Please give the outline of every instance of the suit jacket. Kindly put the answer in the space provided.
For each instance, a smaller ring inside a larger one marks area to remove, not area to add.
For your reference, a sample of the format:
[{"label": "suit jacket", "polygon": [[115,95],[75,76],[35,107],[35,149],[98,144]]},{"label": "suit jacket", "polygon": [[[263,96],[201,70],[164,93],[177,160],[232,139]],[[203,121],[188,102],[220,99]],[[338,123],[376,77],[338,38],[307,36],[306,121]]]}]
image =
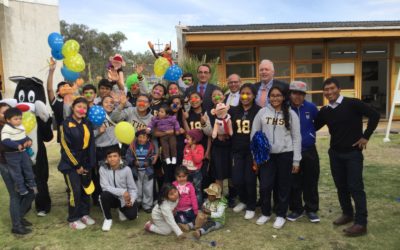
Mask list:
[{"label": "suit jacket", "polygon": [[[213,84],[209,83],[208,82],[203,98],[203,102],[202,106],[203,110],[207,111],[211,111],[214,105],[212,101],[212,93],[215,89],[219,89],[219,87]],[[197,92],[197,89],[198,83],[195,84],[186,89],[185,94],[186,97],[190,95],[193,92]]]},{"label": "suit jacket", "polygon": [[[277,80],[278,79],[273,79],[272,86],[272,87],[276,87],[276,86],[281,88],[284,92],[285,96],[288,97],[289,88],[289,84],[285,82]],[[261,85],[261,82],[258,82],[254,84],[255,87],[257,92],[257,94]]]}]

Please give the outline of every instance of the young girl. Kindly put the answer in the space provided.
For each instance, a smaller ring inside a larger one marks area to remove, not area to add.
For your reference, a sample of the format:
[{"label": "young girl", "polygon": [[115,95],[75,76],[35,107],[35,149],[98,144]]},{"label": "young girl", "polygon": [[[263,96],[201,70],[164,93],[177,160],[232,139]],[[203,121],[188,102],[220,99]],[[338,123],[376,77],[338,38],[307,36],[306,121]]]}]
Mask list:
[{"label": "young girl", "polygon": [[152,118],[151,122],[148,124],[147,131],[149,134],[155,129],[162,132],[173,131],[175,133],[171,135],[167,135],[160,137],[161,146],[163,155],[167,165],[173,164],[173,165],[177,163],[176,139],[175,134],[179,134],[180,126],[175,116],[169,114],[169,106],[164,105],[160,107],[157,116]]},{"label": "young girl", "polygon": [[179,202],[175,210],[176,211],[175,218],[177,222],[179,227],[184,231],[188,231],[194,228],[194,223],[196,216],[198,212],[198,204],[194,187],[192,183],[188,181],[188,170],[183,166],[177,167],[175,174],[177,180],[172,183],[178,190],[180,197]]},{"label": "young girl", "polygon": [[239,212],[246,208],[246,212],[244,218],[248,220],[253,218],[255,214],[257,191],[257,176],[256,169],[253,169],[253,160],[250,148],[250,134],[253,120],[260,108],[254,101],[257,94],[257,92],[252,83],[246,83],[239,89],[240,96],[239,105],[235,107],[231,107],[230,111],[233,129],[232,144],[233,165],[232,168],[232,180],[236,190],[238,191],[240,202],[233,209],[234,212]]},{"label": "young girl", "polygon": [[[185,137],[184,123],[183,114],[184,113],[183,106],[183,101],[181,97],[179,96],[172,96],[169,101],[169,105],[171,110],[171,115],[174,115],[179,123],[180,126],[179,135],[176,136],[177,140],[177,166],[179,166],[182,164],[183,156],[183,149],[185,145],[184,143]],[[173,172],[171,177],[174,178],[174,174]]]},{"label": "young girl", "polygon": [[212,231],[218,230],[224,226],[225,222],[225,210],[227,206],[227,201],[222,195],[222,190],[220,186],[216,183],[212,183],[208,188],[204,190],[208,196],[207,200],[203,204],[201,213],[203,213],[202,217],[206,216],[207,219],[205,223],[198,228],[196,230],[193,234],[194,237],[198,239],[202,236]]},{"label": "young girl", "polygon": [[184,238],[183,232],[179,227],[175,221],[173,213],[174,210],[178,204],[179,200],[179,193],[176,187],[170,183],[166,183],[161,189],[159,197],[158,202],[152,211],[152,219],[146,223],[144,227],[146,231],[155,233],[163,235],[169,235],[172,231],[176,234],[178,238]]},{"label": "young girl", "polygon": [[197,129],[194,129],[187,131],[186,138],[186,145],[184,149],[184,155],[182,165],[187,168],[189,175],[190,180],[192,181],[195,188],[198,204],[201,204],[202,200],[202,182],[203,176],[201,170],[203,162],[204,154],[204,149],[200,142],[202,141],[203,135],[202,131]]},{"label": "young girl", "polygon": [[72,114],[64,120],[60,129],[61,137],[61,159],[57,169],[63,173],[67,187],[68,199],[68,218],[69,226],[73,229],[84,229],[88,225],[92,225],[96,222],[89,216],[90,202],[90,197],[83,188],[82,181],[82,176],[87,175],[96,164],[94,136],[91,124],[86,118],[88,103],[84,97],[78,97],[72,104]]},{"label": "young girl", "polygon": [[261,206],[262,214],[258,219],[256,223],[259,225],[265,224],[270,219],[271,211],[271,193],[276,185],[278,192],[278,202],[276,210],[277,217],[273,225],[274,228],[278,229],[282,228],[286,221],[286,215],[288,207],[289,198],[289,194],[291,186],[291,176],[292,170],[298,168],[301,158],[301,138],[299,118],[295,112],[289,108],[284,92],[277,86],[271,88],[268,94],[270,102],[268,105],[260,110],[254,119],[251,132],[251,139],[257,131],[263,131],[267,137],[271,145],[270,158],[267,162],[261,165],[259,169],[260,181],[260,194],[262,202]]},{"label": "young girl", "polygon": [[170,82],[167,87],[168,96],[170,97],[175,96],[181,96],[182,94],[180,89],[177,83],[173,82]]}]

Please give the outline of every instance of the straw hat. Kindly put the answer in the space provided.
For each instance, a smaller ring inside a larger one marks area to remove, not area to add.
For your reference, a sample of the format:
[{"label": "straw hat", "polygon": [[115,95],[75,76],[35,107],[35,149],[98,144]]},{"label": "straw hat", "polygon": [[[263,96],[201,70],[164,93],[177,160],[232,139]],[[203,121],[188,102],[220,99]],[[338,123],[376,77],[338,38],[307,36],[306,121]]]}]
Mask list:
[{"label": "straw hat", "polygon": [[220,198],[222,197],[221,193],[221,189],[220,185],[216,183],[213,183],[206,189],[203,190],[209,195],[213,195],[217,197],[215,198]]}]

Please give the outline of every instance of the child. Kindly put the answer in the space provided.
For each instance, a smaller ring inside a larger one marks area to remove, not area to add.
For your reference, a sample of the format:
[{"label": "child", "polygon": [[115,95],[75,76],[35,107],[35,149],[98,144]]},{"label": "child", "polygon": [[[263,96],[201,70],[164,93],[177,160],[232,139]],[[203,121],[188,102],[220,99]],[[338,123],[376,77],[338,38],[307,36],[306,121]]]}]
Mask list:
[{"label": "child", "polygon": [[160,138],[163,156],[167,164],[168,165],[177,163],[177,159],[176,140],[175,134],[179,134],[180,126],[175,115],[169,115],[169,105],[164,105],[160,107],[160,108],[156,117],[153,117],[150,123],[147,128],[147,133],[151,133],[153,129],[157,128],[158,131],[164,132],[172,130],[176,132],[173,134],[161,136]]},{"label": "child", "polygon": [[124,165],[122,161],[119,148],[110,148],[106,153],[106,161],[104,165],[102,165],[99,171],[100,175],[100,182],[103,192],[99,195],[99,200],[104,217],[104,220],[102,228],[103,231],[110,231],[112,224],[111,208],[118,208],[119,218],[122,221],[128,220],[133,220],[137,218],[137,204],[136,200],[137,196],[137,189],[130,168]]},{"label": "child", "polygon": [[95,105],[94,100],[95,102],[97,92],[95,86],[92,84],[87,84],[82,87],[82,93],[83,97],[87,100],[89,108],[94,105]]},{"label": "child", "polygon": [[[201,225],[199,229],[196,230],[193,234],[194,237],[198,239],[202,236],[212,231],[218,230],[224,226],[225,222],[225,209],[227,206],[227,200],[222,195],[222,190],[220,186],[216,183],[212,183],[208,188],[204,190],[207,193],[208,197],[204,203],[202,209],[202,214],[205,214],[207,218],[206,222]],[[197,223],[196,226],[197,228]]]},{"label": "child", "polygon": [[179,227],[184,231],[188,231],[194,228],[194,223],[196,216],[198,212],[198,205],[195,191],[194,187],[190,181],[189,183],[187,179],[188,175],[188,170],[183,166],[179,166],[176,170],[175,175],[177,180],[172,183],[178,190],[180,197],[179,202],[175,210],[176,210],[175,220],[177,221]]},{"label": "child", "polygon": [[99,104],[100,104],[102,100],[105,96],[109,96],[111,94],[112,86],[111,82],[107,81],[109,80],[103,78],[103,79],[100,80],[98,84],[98,95],[94,100],[94,104],[98,105]]},{"label": "child", "polygon": [[9,171],[12,178],[16,185],[17,191],[20,195],[27,195],[29,192],[27,187],[31,189],[37,194],[37,186],[34,177],[31,161],[28,154],[32,142],[29,137],[26,136],[25,130],[22,124],[22,112],[16,108],[10,108],[3,114],[6,122],[1,132],[1,139],[2,143],[6,148],[4,156],[5,156]]},{"label": "child", "polygon": [[201,188],[202,184],[202,175],[201,168],[203,163],[204,153],[204,147],[200,144],[203,138],[203,131],[196,129],[191,130],[187,131],[186,138],[186,145],[184,149],[184,156],[182,164],[184,166],[188,169],[189,177],[192,181],[196,192],[197,200],[198,204],[201,204],[202,200],[202,192]]},{"label": "child", "polygon": [[126,155],[126,159],[128,163],[131,167],[135,177],[138,190],[138,197],[137,199],[138,203],[141,203],[142,207],[146,213],[150,213],[153,205],[153,179],[154,173],[153,166],[157,160],[155,150],[154,144],[149,140],[149,135],[147,135],[145,130],[140,130],[136,132],[136,139],[132,142],[127,151]]},{"label": "child", "polygon": [[176,234],[178,238],[184,238],[183,232],[179,227],[175,221],[174,217],[173,212],[177,205],[179,200],[179,193],[176,187],[170,183],[166,183],[161,189],[159,197],[158,202],[152,211],[152,220],[147,222],[144,227],[146,231],[155,233],[163,235],[169,235],[172,231]]}]

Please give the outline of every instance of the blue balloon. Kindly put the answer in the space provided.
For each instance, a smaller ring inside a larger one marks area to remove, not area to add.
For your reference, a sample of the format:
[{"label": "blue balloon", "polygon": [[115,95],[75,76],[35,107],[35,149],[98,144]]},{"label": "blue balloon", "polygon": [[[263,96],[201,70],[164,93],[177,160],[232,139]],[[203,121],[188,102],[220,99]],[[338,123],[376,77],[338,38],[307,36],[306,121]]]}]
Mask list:
[{"label": "blue balloon", "polygon": [[96,105],[95,105],[91,107],[88,112],[88,118],[94,125],[98,126],[102,125],[104,121],[106,118],[106,113],[103,107]]},{"label": "blue balloon", "polygon": [[62,54],[60,49],[60,51],[54,50],[52,50],[51,53],[52,57],[57,60],[61,60],[65,58],[64,57]]},{"label": "blue balloon", "polygon": [[79,78],[80,74],[78,72],[74,72],[70,70],[64,66],[64,67],[61,68],[61,72],[65,80],[68,81],[73,82]]},{"label": "blue balloon", "polygon": [[178,81],[180,77],[181,77],[183,73],[181,68],[177,65],[175,64],[169,67],[164,75],[164,79],[168,80],[169,81]]},{"label": "blue balloon", "polygon": [[52,32],[54,33],[49,34],[48,39],[48,43],[51,49],[55,51],[61,51],[64,44],[64,41],[62,35],[56,32]]}]

